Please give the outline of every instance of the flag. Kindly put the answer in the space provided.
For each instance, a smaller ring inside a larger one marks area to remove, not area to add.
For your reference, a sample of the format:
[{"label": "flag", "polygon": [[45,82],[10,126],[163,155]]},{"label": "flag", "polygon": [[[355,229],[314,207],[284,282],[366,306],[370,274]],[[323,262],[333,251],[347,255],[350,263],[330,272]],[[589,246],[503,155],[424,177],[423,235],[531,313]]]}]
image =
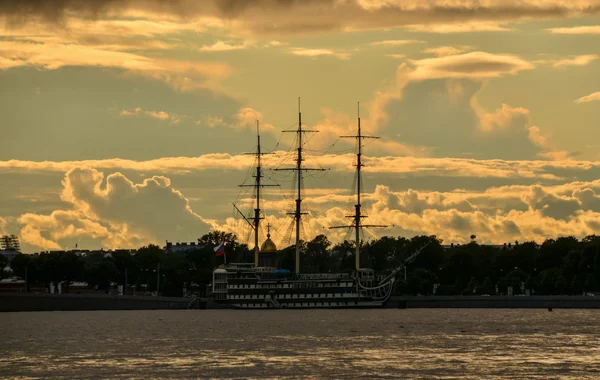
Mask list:
[{"label": "flag", "polygon": [[225,246],[223,241],[222,243],[214,248],[214,250],[216,254],[216,256],[220,256],[224,255],[225,251]]}]

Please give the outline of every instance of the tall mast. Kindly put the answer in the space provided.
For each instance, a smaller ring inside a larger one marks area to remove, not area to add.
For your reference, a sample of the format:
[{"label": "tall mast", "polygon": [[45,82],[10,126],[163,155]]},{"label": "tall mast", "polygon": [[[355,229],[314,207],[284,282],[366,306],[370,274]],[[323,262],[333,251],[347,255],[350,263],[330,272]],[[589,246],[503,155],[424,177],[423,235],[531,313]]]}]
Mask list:
[{"label": "tall mast", "polygon": [[261,170],[261,146],[260,141],[259,122],[257,119],[257,163],[255,183],[256,187],[256,205],[254,217],[254,233],[255,237],[254,258],[254,262],[255,266],[258,266],[259,246],[259,232],[260,218],[260,195],[261,179],[262,175]]},{"label": "tall mast", "polygon": [[365,165],[362,164],[362,139],[378,139],[378,137],[362,135],[360,117],[360,102],[356,105],[358,109],[357,114],[357,135],[353,136],[340,136],[343,138],[355,138],[357,141],[357,154],[356,171],[357,179],[356,196],[357,202],[355,206],[355,211],[354,215],[348,215],[347,217],[352,218],[353,222],[351,226],[335,226],[329,228],[354,228],[355,232],[355,264],[356,270],[360,269],[360,232],[362,227],[387,227],[383,225],[363,225],[361,222],[362,218],[366,218],[368,216],[361,214],[361,167]]},{"label": "tall mast", "polygon": [[303,171],[315,170],[322,171],[326,169],[314,168],[305,168],[302,166],[303,158],[302,154],[303,146],[303,133],[314,132],[318,131],[302,129],[302,117],[300,105],[300,98],[298,98],[298,126],[296,130],[283,131],[286,132],[293,132],[297,134],[297,148],[296,168],[287,168],[275,169],[278,170],[292,170],[297,172],[297,197],[295,201],[296,206],[294,213],[287,213],[290,215],[294,215],[296,231],[295,242],[295,269],[297,274],[300,273],[300,240],[301,218],[307,212],[302,212],[301,206],[302,202],[302,196],[301,192],[302,188],[302,175]]},{"label": "tall mast", "polygon": [[302,173],[302,136],[303,138],[302,129],[302,119],[300,97],[298,99],[298,122],[297,137],[298,141],[297,156],[297,194],[295,214],[294,214],[296,225],[295,250],[295,263],[296,273],[300,273],[300,225],[302,213],[301,212],[301,205],[302,199],[301,195]]},{"label": "tall mast", "polygon": [[255,266],[258,266],[258,259],[260,248],[259,242],[260,222],[265,217],[261,217],[260,202],[260,191],[261,187],[274,186],[280,186],[277,184],[262,184],[261,181],[262,176],[261,156],[265,154],[261,152],[260,134],[259,127],[259,120],[256,121],[257,135],[257,149],[255,153],[247,153],[245,154],[255,155],[257,159],[257,164],[255,178],[255,183],[251,185],[240,185],[240,187],[255,187],[256,205],[254,212],[254,217],[251,223],[236,207],[236,208],[254,230],[254,240],[255,244],[254,249],[254,262]]},{"label": "tall mast", "polygon": [[358,146],[357,153],[357,203],[355,206],[354,225],[355,231],[356,250],[355,257],[355,263],[357,271],[360,267],[360,235],[361,213],[361,170],[362,164],[361,160],[362,150],[362,141],[363,137],[361,133],[360,114],[360,106],[358,102],[357,109],[357,122],[358,126],[357,137]]}]

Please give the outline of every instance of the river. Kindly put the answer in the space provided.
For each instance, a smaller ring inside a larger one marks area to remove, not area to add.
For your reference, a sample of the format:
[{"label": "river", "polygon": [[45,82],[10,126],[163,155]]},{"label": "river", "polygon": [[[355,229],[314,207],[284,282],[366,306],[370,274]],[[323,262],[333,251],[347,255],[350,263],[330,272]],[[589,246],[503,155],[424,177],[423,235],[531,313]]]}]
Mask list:
[{"label": "river", "polygon": [[253,379],[276,378],[498,378],[600,378],[600,310],[494,309],[379,309],[375,310],[284,310],[248,311],[226,310],[48,312],[0,313],[0,378],[178,378],[236,378]]}]

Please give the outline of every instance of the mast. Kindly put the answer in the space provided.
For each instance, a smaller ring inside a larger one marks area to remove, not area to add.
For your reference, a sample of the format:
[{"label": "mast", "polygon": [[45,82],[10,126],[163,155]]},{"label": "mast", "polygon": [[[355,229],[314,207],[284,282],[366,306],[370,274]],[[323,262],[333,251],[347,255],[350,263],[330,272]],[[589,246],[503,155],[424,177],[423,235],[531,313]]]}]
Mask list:
[{"label": "mast", "polygon": [[287,168],[275,169],[278,170],[289,170],[296,171],[297,187],[297,197],[295,201],[295,213],[288,213],[288,215],[294,215],[296,232],[295,241],[295,265],[296,273],[300,274],[300,239],[301,219],[302,215],[308,214],[306,212],[302,212],[301,206],[302,202],[302,196],[301,192],[302,188],[302,175],[303,171],[323,171],[326,169],[314,168],[306,168],[302,166],[303,158],[302,154],[303,148],[303,133],[313,132],[313,133],[318,131],[302,129],[302,117],[300,103],[300,96],[298,99],[298,126],[296,130],[283,131],[286,132],[293,132],[297,134],[297,144],[296,151],[297,149],[296,168]]},{"label": "mast", "polygon": [[259,125],[259,120],[256,121],[257,135],[257,148],[255,153],[245,153],[249,155],[255,155],[257,159],[257,164],[255,178],[255,183],[250,185],[240,185],[240,187],[255,187],[256,205],[254,212],[254,216],[251,223],[234,204],[235,208],[254,230],[254,240],[255,244],[254,249],[254,262],[255,266],[258,266],[258,260],[260,248],[259,242],[260,220],[265,218],[261,217],[260,200],[261,193],[260,191],[261,187],[274,186],[280,186],[277,184],[262,184],[261,181],[262,176],[261,156],[268,153],[261,153],[261,147]]},{"label": "mast", "polygon": [[362,139],[377,139],[380,137],[363,135],[361,131],[360,108],[360,103],[357,103],[357,135],[353,136],[340,136],[343,138],[355,138],[357,141],[357,152],[356,171],[357,179],[356,196],[357,202],[355,205],[355,210],[354,215],[349,215],[346,217],[354,219],[351,226],[335,226],[329,228],[354,228],[355,232],[355,264],[356,270],[360,270],[360,232],[362,227],[388,227],[384,225],[363,225],[361,222],[362,218],[366,218],[368,216],[361,214],[361,168],[364,166],[362,162]]},{"label": "mast", "polygon": [[296,208],[294,216],[296,225],[295,248],[295,263],[296,273],[300,273],[300,225],[302,212],[301,211],[301,205],[302,199],[301,194],[302,172],[302,134],[302,119],[300,97],[298,99],[298,125],[297,134],[298,144],[297,153],[298,151],[297,160],[297,191]]},{"label": "mast", "polygon": [[259,235],[260,213],[260,195],[261,179],[262,175],[261,170],[261,148],[260,141],[259,122],[257,119],[257,162],[255,182],[256,190],[256,205],[254,217],[254,233],[255,237],[254,258],[254,262],[255,266],[258,266],[259,246]]},{"label": "mast", "polygon": [[358,126],[357,137],[358,146],[357,153],[357,163],[356,167],[357,173],[357,203],[355,207],[354,223],[355,233],[356,248],[355,259],[356,269],[358,270],[360,267],[360,234],[361,212],[361,169],[362,165],[361,161],[362,149],[362,139],[360,119],[360,106],[358,102],[357,109],[357,122]]}]

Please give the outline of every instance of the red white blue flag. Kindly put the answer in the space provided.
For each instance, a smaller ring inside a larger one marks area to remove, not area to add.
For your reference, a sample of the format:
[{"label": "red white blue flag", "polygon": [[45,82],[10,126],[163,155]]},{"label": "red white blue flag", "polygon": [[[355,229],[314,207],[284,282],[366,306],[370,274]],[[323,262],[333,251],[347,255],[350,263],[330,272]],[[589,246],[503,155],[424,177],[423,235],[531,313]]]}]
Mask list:
[{"label": "red white blue flag", "polygon": [[214,250],[216,254],[216,256],[220,256],[224,255],[225,251],[225,245],[223,241],[222,243],[214,248]]}]

